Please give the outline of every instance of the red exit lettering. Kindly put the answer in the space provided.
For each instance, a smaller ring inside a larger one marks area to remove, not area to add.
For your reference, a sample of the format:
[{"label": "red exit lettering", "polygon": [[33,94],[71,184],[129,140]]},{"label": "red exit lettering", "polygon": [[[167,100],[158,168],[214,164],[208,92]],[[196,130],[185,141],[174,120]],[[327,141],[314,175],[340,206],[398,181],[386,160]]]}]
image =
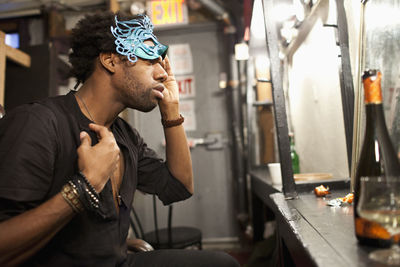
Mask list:
[{"label": "red exit lettering", "polygon": [[192,85],[192,78],[188,78],[181,80],[177,80],[178,85],[179,89],[179,93],[182,95],[191,95],[193,94]]}]

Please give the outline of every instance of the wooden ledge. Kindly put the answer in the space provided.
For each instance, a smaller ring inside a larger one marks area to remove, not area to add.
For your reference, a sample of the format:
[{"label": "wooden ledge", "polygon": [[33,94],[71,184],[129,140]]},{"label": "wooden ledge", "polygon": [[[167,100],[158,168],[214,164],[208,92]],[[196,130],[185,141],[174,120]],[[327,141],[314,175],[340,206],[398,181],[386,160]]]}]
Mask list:
[{"label": "wooden ledge", "polygon": [[16,63],[21,65],[25,67],[30,67],[31,65],[31,59],[29,55],[22,51],[6,45],[6,57]]},{"label": "wooden ledge", "polygon": [[31,65],[31,59],[29,55],[19,50],[9,46],[5,44],[5,33],[0,31],[0,105],[4,105],[4,93],[5,79],[6,63],[6,59],[10,59],[12,61],[25,67],[30,67]]},{"label": "wooden ledge", "polygon": [[[31,65],[31,59],[29,55],[22,51],[14,48],[10,46],[6,45],[5,44],[6,52],[6,58],[12,60],[12,61],[25,67],[30,67]],[[5,34],[4,32],[0,32],[0,42],[3,43],[5,42]]]}]

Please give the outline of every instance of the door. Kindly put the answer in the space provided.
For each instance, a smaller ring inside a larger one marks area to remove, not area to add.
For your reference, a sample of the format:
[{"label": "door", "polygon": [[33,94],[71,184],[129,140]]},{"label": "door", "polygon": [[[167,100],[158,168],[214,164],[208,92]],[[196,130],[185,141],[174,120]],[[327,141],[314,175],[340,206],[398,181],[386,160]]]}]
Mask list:
[{"label": "door", "polygon": [[[223,70],[223,48],[222,33],[215,23],[210,24],[192,25],[177,29],[163,30],[156,33],[162,43],[172,45],[185,44],[190,47],[193,69],[192,74],[194,78],[195,96],[185,99],[181,98],[181,107],[188,115],[185,119],[187,138],[199,141],[213,141],[217,137],[218,143],[210,147],[199,145],[191,148],[191,152],[195,182],[195,194],[188,200],[174,204],[173,225],[194,226],[202,229],[204,242],[231,242],[237,240],[238,233],[234,211],[233,176],[231,169],[231,158],[229,145],[227,141],[229,136],[225,94],[219,87],[219,80],[220,74]],[[160,114],[158,108],[146,114],[135,111],[129,111],[130,122],[137,128],[149,146],[157,151],[161,157],[165,155],[163,130],[160,121]],[[151,195],[147,196],[137,193],[135,199],[135,205],[146,231],[154,229]],[[159,203],[159,226],[166,226],[167,209]]]}]

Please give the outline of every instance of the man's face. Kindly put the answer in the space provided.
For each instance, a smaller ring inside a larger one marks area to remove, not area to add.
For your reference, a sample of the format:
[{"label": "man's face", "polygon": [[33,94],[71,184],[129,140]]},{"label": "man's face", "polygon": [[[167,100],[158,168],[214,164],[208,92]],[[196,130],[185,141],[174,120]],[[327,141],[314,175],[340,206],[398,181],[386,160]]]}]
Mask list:
[{"label": "man's face", "polygon": [[[132,63],[126,60],[120,62],[121,66],[120,71],[122,72],[116,77],[118,80],[118,93],[120,97],[120,101],[126,106],[141,111],[146,112],[150,111],[156,107],[158,103],[163,97],[162,92],[164,89],[163,81],[167,78],[167,74],[163,67],[163,62],[160,56],[159,58],[152,60],[146,60],[138,58],[138,62]],[[149,45],[153,45],[151,41],[146,41]]]}]

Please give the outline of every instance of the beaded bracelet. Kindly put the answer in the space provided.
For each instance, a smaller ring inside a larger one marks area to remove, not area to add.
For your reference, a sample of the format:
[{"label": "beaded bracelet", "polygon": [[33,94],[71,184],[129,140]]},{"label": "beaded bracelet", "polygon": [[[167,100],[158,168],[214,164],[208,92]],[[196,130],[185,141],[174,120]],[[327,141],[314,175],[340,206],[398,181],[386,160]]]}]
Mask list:
[{"label": "beaded bracelet", "polygon": [[94,188],[86,178],[84,174],[80,172],[76,175],[75,175],[71,181],[74,185],[79,194],[79,198],[82,204],[85,208],[86,210],[91,211],[95,211],[100,208],[100,204],[99,195]]},{"label": "beaded bracelet", "polygon": [[79,172],[78,175],[82,178],[83,178],[85,185],[85,192],[89,195],[91,204],[93,206],[97,209],[99,208],[99,195],[95,189],[92,185],[87,179],[85,175],[81,172]]},{"label": "beaded bracelet", "polygon": [[178,119],[174,120],[167,120],[161,119],[161,122],[164,128],[168,128],[181,125],[184,121],[184,117],[180,114],[180,117]]}]

